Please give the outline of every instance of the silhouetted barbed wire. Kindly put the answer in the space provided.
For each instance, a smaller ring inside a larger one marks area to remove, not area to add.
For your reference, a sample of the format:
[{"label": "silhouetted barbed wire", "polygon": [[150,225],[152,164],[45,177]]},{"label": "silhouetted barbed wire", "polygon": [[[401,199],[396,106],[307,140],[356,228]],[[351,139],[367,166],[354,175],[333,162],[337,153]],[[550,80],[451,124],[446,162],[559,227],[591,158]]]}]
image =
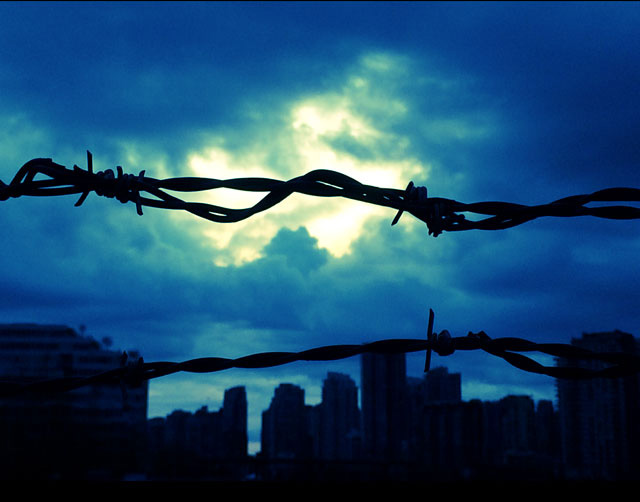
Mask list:
[{"label": "silhouetted barbed wire", "polygon": [[[433,333],[433,311],[430,311],[429,326],[427,339],[390,339],[361,344],[344,344],[319,347],[299,352],[267,352],[254,354],[234,359],[217,357],[198,358],[182,362],[157,362],[145,363],[142,358],[127,362],[125,352],[121,367],[87,377],[66,377],[31,383],[0,382],[0,397],[39,393],[64,392],[91,385],[118,384],[135,385],[145,381],[180,372],[197,373],[212,373],[234,368],[252,369],[273,367],[300,361],[330,361],[348,358],[365,353],[390,354],[426,351],[425,373],[430,369],[431,350],[442,356],[450,355],[459,350],[481,350],[500,358],[517,368],[529,372],[564,379],[620,378],[640,372],[640,356],[633,354],[613,352],[600,353],[568,344],[552,343],[535,343],[520,338],[510,337],[492,339],[482,331],[477,333],[469,332],[467,336],[453,338],[446,329],[437,334]],[[598,361],[611,365],[600,369],[576,367],[545,366],[519,352],[537,352],[569,360]]]},{"label": "silhouetted barbed wire", "polygon": [[[94,172],[91,152],[87,152],[87,171],[77,167],[67,169],[47,158],[34,159],[23,165],[9,185],[0,182],[0,200],[24,196],[47,196],[81,194],[75,206],[80,206],[92,191],[99,195],[116,199],[123,203],[135,202],[138,214],[142,215],[142,206],[183,210],[214,222],[230,223],[244,220],[281,202],[294,192],[323,197],[343,197],[392,208],[398,211],[391,225],[395,225],[405,210],[426,223],[430,234],[436,236],[443,232],[473,229],[494,230],[509,228],[543,216],[562,216],[567,217],[587,215],[611,219],[640,219],[640,208],[628,206],[585,207],[591,202],[640,201],[640,189],[626,188],[609,188],[586,195],[570,196],[545,205],[531,206],[500,202],[486,202],[467,204],[448,199],[428,197],[426,187],[415,187],[411,181],[404,191],[365,185],[336,171],[316,170],[285,182],[266,178],[241,178],[226,180],[186,177],[161,180],[145,176],[142,170],[138,176],[125,174],[119,165],[115,174],[112,170]],[[391,339],[360,345],[337,345],[321,347],[300,352],[269,352],[232,359],[213,357],[195,359],[178,363],[167,362],[145,363],[141,360],[91,377],[70,377],[31,383],[0,382],[0,395],[4,396],[32,392],[66,391],[89,385],[123,382],[139,382],[178,372],[207,373],[233,368],[264,368],[300,361],[326,361],[346,358],[367,352],[384,353],[412,352],[426,350],[425,372],[429,369],[432,350],[443,356],[452,354],[456,350],[481,350],[501,358],[519,369],[558,378],[580,379],[602,377],[620,377],[640,371],[640,358],[632,354],[610,353],[601,354],[566,344],[539,344],[516,338],[490,339],[484,332],[470,333],[465,337],[451,338],[446,330],[437,335],[433,334],[433,315],[431,311],[427,340]],[[232,209],[205,203],[187,202],[168,194],[164,190],[187,192],[210,190],[217,188],[228,188],[245,191],[270,192],[253,206],[245,209]],[[612,365],[602,369],[544,366],[518,352],[537,351],[558,357],[604,361]],[[480,221],[467,220],[462,211],[490,216]],[[141,196],[141,191],[154,195],[156,199]],[[49,179],[34,179],[41,174]]]},{"label": "silhouetted barbed wire", "polygon": [[[33,159],[22,166],[8,186],[0,180],[0,200],[24,196],[45,196],[82,194],[75,205],[80,207],[90,192],[124,202],[135,202],[138,214],[142,215],[142,206],[186,211],[213,222],[228,223],[238,222],[270,208],[295,193],[324,197],[343,197],[398,210],[392,224],[396,224],[404,211],[408,212],[427,224],[430,235],[437,236],[444,231],[458,231],[474,229],[489,230],[506,229],[545,216],[563,217],[586,216],[622,220],[640,218],[640,208],[629,206],[612,206],[586,207],[588,203],[603,202],[640,201],[640,188],[608,188],[593,193],[566,197],[547,204],[530,206],[503,202],[462,203],[454,200],[428,196],[426,187],[415,187],[411,181],[405,190],[365,185],[343,174],[329,170],[315,170],[285,182],[267,178],[240,178],[224,180],[192,177],[181,177],[161,180],[146,176],[144,170],[137,175],[125,174],[119,165],[115,174],[113,170],[94,172],[91,152],[87,152],[87,171],[74,165],[73,169],[67,169],[48,158]],[[216,189],[225,188],[244,191],[269,193],[253,206],[242,209],[235,209],[199,202],[186,202],[163,191],[194,192]],[[475,221],[466,219],[465,212],[489,217]],[[145,192],[157,198],[143,197],[140,192]],[[34,179],[39,173],[50,179]]]}]

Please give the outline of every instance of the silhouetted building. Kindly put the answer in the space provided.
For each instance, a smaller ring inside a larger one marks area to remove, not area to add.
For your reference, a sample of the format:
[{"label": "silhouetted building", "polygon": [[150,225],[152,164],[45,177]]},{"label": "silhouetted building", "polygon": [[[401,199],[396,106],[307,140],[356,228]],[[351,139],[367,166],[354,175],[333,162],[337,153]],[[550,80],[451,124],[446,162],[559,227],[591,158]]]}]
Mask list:
[{"label": "silhouetted building", "polygon": [[247,425],[247,400],[245,386],[238,386],[225,390],[222,412],[223,450],[223,457],[229,459],[244,459],[247,455],[248,440]]},{"label": "silhouetted building", "polygon": [[244,387],[234,387],[225,391],[223,406],[219,411],[209,411],[207,406],[203,406],[193,413],[181,410],[175,410],[165,418],[154,418],[148,422],[149,444],[149,468],[152,478],[169,479],[242,479],[246,473],[247,447],[247,411],[246,392]]},{"label": "silhouetted building", "polygon": [[509,464],[509,458],[531,454],[535,448],[535,408],[533,400],[528,396],[521,396],[509,395],[497,401],[484,403],[484,420],[485,424],[484,457],[490,465],[503,466]]},{"label": "silhouetted building", "polygon": [[[637,479],[640,474],[640,409],[639,374],[621,378],[601,378],[581,380],[557,379],[558,406],[562,438],[562,460],[568,477],[606,479]],[[620,352],[638,355],[638,341],[630,334],[615,330],[611,332],[583,334],[582,338],[572,340],[572,345],[596,352]],[[573,367],[577,366],[594,370],[606,367],[606,363],[594,360],[590,361],[558,358],[558,366]]]},{"label": "silhouetted building", "polygon": [[482,452],[481,455],[486,465],[493,467],[502,465],[504,457],[502,453],[502,432],[501,428],[502,416],[502,404],[498,401],[483,401],[482,405],[483,421],[482,419],[483,431],[481,445]]},{"label": "silhouetted building", "polygon": [[[144,468],[147,402],[147,381],[135,386],[124,384],[96,384],[65,392],[48,392],[35,395],[24,394],[0,399],[0,476],[11,478],[119,478],[129,473],[140,473]],[[67,326],[25,324],[0,325],[0,381],[25,383],[67,377],[85,377],[121,367],[123,361],[121,352],[108,350],[90,337],[81,336]],[[132,359],[137,359],[138,353],[130,352]]]},{"label": "silhouetted building", "polygon": [[431,477],[441,480],[448,480],[467,477],[480,462],[482,434],[482,406],[479,401],[461,402],[443,402],[426,404],[420,412],[416,433],[417,447],[415,451],[416,459],[424,466]]},{"label": "silhouetted building", "polygon": [[447,367],[436,367],[428,371],[424,376],[424,380],[425,402],[432,404],[439,403],[457,403],[461,401],[461,377],[460,373],[449,373]]},{"label": "silhouetted building", "polygon": [[482,463],[478,469],[481,477],[538,480],[549,480],[558,478],[558,460],[557,451],[558,437],[557,416],[550,401],[543,400],[539,402],[537,408],[531,396],[509,395],[497,401],[482,402],[483,416],[481,453]]},{"label": "silhouetted building", "polygon": [[402,460],[408,458],[408,427],[409,429],[405,354],[384,354],[366,353],[361,355],[361,377],[362,395],[361,395],[364,454],[369,458],[377,460],[392,461]]},{"label": "silhouetted building", "polygon": [[276,388],[269,408],[262,413],[261,447],[261,456],[266,459],[293,460],[307,459],[311,457],[310,412],[304,401],[304,390],[293,384],[283,383]]},{"label": "silhouetted building", "polygon": [[538,454],[542,459],[546,458],[549,463],[557,464],[560,459],[561,446],[558,413],[554,408],[551,400],[539,400],[536,407],[535,416],[536,443],[535,447]]},{"label": "silhouetted building", "polygon": [[321,404],[317,407],[318,413],[318,444],[317,457],[328,460],[354,460],[360,456],[360,412],[358,406],[358,391],[355,383],[350,376],[330,371],[323,383]]},{"label": "silhouetted building", "polygon": [[209,412],[207,407],[203,406],[194,413],[182,410],[175,410],[165,418],[155,418],[149,421],[148,428],[149,476],[153,479],[201,479],[210,477],[211,463],[222,456],[221,436],[222,422],[220,412]]},{"label": "silhouetted building", "polygon": [[527,458],[533,456],[535,451],[535,407],[533,399],[529,396],[511,395],[500,399],[499,404],[501,413],[500,420],[500,449],[503,457],[501,463],[506,465],[514,462],[518,462],[520,458]]},{"label": "silhouetted building", "polygon": [[[457,407],[447,406],[461,403],[461,379],[459,373],[450,374],[445,366],[432,369],[421,378],[407,377],[409,436],[410,459],[429,463],[435,465],[440,465],[445,460],[437,452],[440,448],[440,440],[446,436],[446,431],[438,435],[436,424],[443,419],[449,429],[451,421],[447,418],[435,418],[440,415],[445,416]],[[438,405],[443,405],[440,409]]]}]

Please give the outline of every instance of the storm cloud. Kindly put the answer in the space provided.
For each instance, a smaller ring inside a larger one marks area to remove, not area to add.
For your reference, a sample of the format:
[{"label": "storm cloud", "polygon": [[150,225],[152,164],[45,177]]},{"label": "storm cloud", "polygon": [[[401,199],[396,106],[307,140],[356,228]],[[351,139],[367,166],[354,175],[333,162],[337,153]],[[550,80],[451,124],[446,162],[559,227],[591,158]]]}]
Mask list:
[{"label": "storm cloud", "polygon": [[[614,186],[640,186],[640,93],[640,9],[636,3],[401,3],[190,3],[0,3],[0,178],[7,184],[23,162],[44,156],[64,165],[86,167],[86,150],[91,150],[97,170],[123,166],[124,171],[157,177],[194,176],[221,178],[256,176],[289,179],[314,169],[334,169],[368,184],[403,189],[409,181],[428,186],[429,194],[469,202],[497,200],[534,205]],[[393,211],[343,199],[322,199],[295,194],[270,210],[238,224],[214,224],[188,214],[148,208],[140,218],[134,206],[92,195],[77,209],[73,197],[9,199],[1,204],[0,319],[4,322],[60,323],[85,328],[95,338],[111,337],[119,349],[139,349],[147,361],[213,356],[237,357],[261,351],[300,350],[337,343],[360,343],[385,338],[424,338],[429,307],[436,311],[436,330],[448,329],[455,337],[483,329],[492,337],[517,336],[535,341],[568,342],[585,331],[624,330],[638,335],[638,222],[587,218],[545,218],[503,231],[472,231],[429,236],[425,225],[407,214],[392,228]],[[225,387],[247,385],[254,442],[262,409],[279,381],[303,384],[311,401],[319,399],[321,380],[329,369],[350,372],[358,381],[358,359],[327,364],[301,363],[268,370],[235,370],[212,375],[175,375],[151,383],[150,415],[165,414],[176,408],[218,407]],[[511,392],[553,399],[553,380],[523,373],[484,354],[457,354],[436,361],[462,373],[463,398],[497,398]],[[214,193],[184,195],[241,207],[252,204],[250,195],[218,190]],[[425,354],[411,354],[408,370],[419,375]]]}]

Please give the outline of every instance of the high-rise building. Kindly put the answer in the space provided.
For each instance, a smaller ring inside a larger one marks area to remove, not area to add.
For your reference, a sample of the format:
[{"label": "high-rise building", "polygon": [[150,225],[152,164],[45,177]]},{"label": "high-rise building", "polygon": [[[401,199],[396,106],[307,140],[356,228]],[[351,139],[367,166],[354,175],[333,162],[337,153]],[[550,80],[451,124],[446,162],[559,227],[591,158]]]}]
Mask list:
[{"label": "high-rise building", "polygon": [[427,403],[419,413],[414,438],[416,448],[412,457],[426,467],[431,475],[441,480],[450,480],[463,477],[477,469],[481,462],[482,456],[483,409],[482,404],[478,399],[467,402],[460,402],[448,401]]},{"label": "high-rise building", "polygon": [[322,401],[318,408],[319,413],[318,436],[318,457],[327,460],[353,460],[358,457],[360,445],[360,414],[358,406],[358,392],[356,384],[350,376],[330,371],[323,383],[322,394]]},{"label": "high-rise building", "polygon": [[461,373],[449,373],[447,367],[437,367],[429,370],[424,376],[425,398],[426,402],[433,404],[446,402],[453,403],[461,402]]},{"label": "high-rise building", "polygon": [[558,414],[553,405],[552,400],[539,400],[537,404],[535,413],[536,431],[536,436],[535,440],[537,453],[543,458],[547,458],[549,462],[557,463],[559,459],[560,447],[560,436],[558,418]]},{"label": "high-rise building", "polygon": [[149,428],[149,474],[152,479],[201,479],[209,474],[212,462],[221,457],[221,413],[216,411],[210,412],[207,407],[203,406],[194,413],[182,410],[175,410],[165,418],[156,418],[150,421]]},{"label": "high-rise building", "polygon": [[371,459],[390,461],[404,460],[408,455],[408,430],[406,364],[406,358],[404,353],[396,354],[386,354],[366,353],[361,355],[361,382],[362,392],[361,396],[364,454]]},{"label": "high-rise building", "polygon": [[408,391],[408,416],[410,431],[409,439],[410,459],[426,463],[431,466],[445,465],[451,465],[462,462],[462,454],[453,447],[454,442],[461,442],[463,427],[455,428],[466,411],[461,401],[461,378],[459,373],[450,374],[445,366],[432,369],[421,378],[407,377]]},{"label": "high-rise building", "polygon": [[193,413],[182,410],[175,410],[165,418],[156,418],[149,420],[148,426],[149,438],[149,469],[152,477],[162,479],[242,479],[246,470],[247,450],[247,409],[246,392],[243,385],[225,390],[223,405],[218,411],[209,411],[207,406],[203,406]]},{"label": "high-rise building", "polygon": [[501,413],[500,420],[500,449],[502,453],[504,463],[509,463],[509,456],[515,458],[525,456],[531,456],[536,449],[535,440],[535,405],[533,400],[530,396],[524,395],[509,395],[499,400],[499,405]]},{"label": "high-rise building", "polygon": [[480,456],[482,463],[478,465],[478,471],[484,476],[508,477],[532,480],[553,479],[558,476],[557,445],[558,440],[556,414],[550,401],[541,399],[537,406],[530,395],[509,395],[496,401],[482,401],[482,428],[478,431],[480,442]]},{"label": "high-rise building", "polygon": [[[568,477],[608,479],[637,479],[640,473],[640,375],[636,374],[625,377],[615,378],[599,378],[582,380],[557,379],[558,406],[562,441],[562,460]],[[611,332],[589,333],[571,341],[572,345],[599,353],[610,352],[638,354],[638,340],[630,334],[615,330]],[[594,370],[606,367],[604,362],[593,360],[576,360],[560,357],[557,362],[562,367],[581,367]]]},{"label": "high-rise building", "polygon": [[415,434],[419,434],[424,407],[427,405],[434,405],[450,403],[461,403],[461,377],[460,373],[449,373],[447,367],[437,367],[431,369],[420,378],[414,377],[407,377],[408,398],[410,419],[411,437],[415,438]]},{"label": "high-rise building", "polygon": [[223,455],[225,458],[242,459],[247,456],[248,441],[247,424],[247,400],[245,386],[238,386],[225,390],[222,412],[222,424],[224,447]]},{"label": "high-rise building", "polygon": [[[147,381],[135,386],[124,384],[94,384],[66,392],[49,392],[36,395],[24,394],[0,397],[0,443],[3,454],[0,458],[0,476],[12,477],[49,478],[117,477],[142,471],[144,462],[147,403]],[[86,377],[122,367],[122,353],[108,349],[92,338],[80,335],[74,330],[65,326],[26,324],[0,324],[0,380],[15,383],[26,383],[68,377]],[[130,351],[129,356],[137,360],[139,354]]]},{"label": "high-rise building", "polygon": [[262,413],[261,447],[261,454],[265,459],[290,460],[308,459],[311,455],[311,442],[309,420],[310,412],[304,401],[304,391],[301,387],[288,383],[283,383],[276,388],[269,408]]}]

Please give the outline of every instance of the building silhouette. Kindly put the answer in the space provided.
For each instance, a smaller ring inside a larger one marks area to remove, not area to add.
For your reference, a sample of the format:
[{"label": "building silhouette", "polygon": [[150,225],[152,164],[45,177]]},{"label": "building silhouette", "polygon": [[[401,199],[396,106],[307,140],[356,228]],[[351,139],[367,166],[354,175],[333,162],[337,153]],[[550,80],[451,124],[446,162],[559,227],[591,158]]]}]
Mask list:
[{"label": "building silhouette", "polygon": [[202,407],[193,413],[182,410],[175,410],[165,418],[158,417],[150,420],[148,428],[149,460],[148,471],[152,478],[189,480],[196,479],[242,479],[247,473],[247,405],[245,388],[240,386],[225,390],[223,407],[217,411],[209,411],[207,406]]},{"label": "building silhouette", "polygon": [[560,429],[558,413],[554,408],[553,401],[542,399],[537,402],[535,413],[535,450],[539,457],[541,462],[554,465],[554,470],[559,476],[559,466],[561,446],[560,439]]},{"label": "building silhouette", "polygon": [[317,458],[327,460],[354,460],[360,457],[361,444],[360,423],[360,411],[358,405],[358,390],[356,384],[350,376],[334,372],[328,372],[327,376],[323,383],[322,394],[322,402],[316,407],[317,421],[317,445],[315,449]]},{"label": "building silhouette", "polygon": [[222,416],[222,432],[223,436],[222,441],[223,447],[222,456],[227,459],[245,459],[247,455],[248,436],[247,427],[247,403],[246,390],[244,386],[238,386],[225,390],[223,405],[221,412]]},{"label": "building silhouette", "polygon": [[[166,417],[147,420],[147,385],[91,385],[69,392],[34,395],[22,394],[0,397],[0,477],[7,479],[123,479],[145,471],[150,479],[186,479],[241,480],[250,477],[269,480],[378,479],[427,480],[497,479],[574,479],[637,480],[640,474],[640,375],[618,378],[557,381],[557,409],[549,399],[536,402],[528,395],[510,395],[495,401],[461,400],[461,374],[435,367],[418,379],[406,376],[405,354],[363,354],[361,358],[361,410],[358,406],[358,388],[351,376],[329,371],[322,384],[322,401],[316,406],[305,405],[305,390],[287,382],[276,387],[270,407],[262,412],[261,451],[255,458],[247,455],[247,396],[243,385],[225,390],[222,408],[212,412],[205,405],[193,413],[177,409]],[[121,366],[122,353],[64,326],[25,324],[0,324],[0,380],[10,383],[92,375]],[[638,354],[638,340],[626,332],[588,333],[570,343],[593,351]],[[600,369],[604,363],[558,358],[557,365]]]},{"label": "building silhouette", "polygon": [[526,395],[510,395],[498,400],[500,411],[500,433],[498,447],[501,455],[497,462],[502,465],[520,462],[526,462],[528,458],[534,455],[535,449],[535,404],[532,398]]},{"label": "building silhouette", "polygon": [[263,458],[274,460],[298,460],[311,458],[312,449],[310,419],[310,408],[304,403],[304,388],[288,383],[282,383],[276,388],[269,408],[262,413],[261,452]]},{"label": "building silhouette", "polygon": [[[637,479],[640,474],[640,394],[639,376],[637,373],[623,378],[598,378],[586,380],[557,380],[558,404],[561,430],[562,460],[566,477],[575,478],[612,479]],[[630,334],[615,330],[611,332],[589,333],[571,341],[571,345],[597,352],[621,352],[638,355],[638,341]],[[605,368],[605,363],[593,360],[576,362],[570,359],[558,358],[558,366],[577,366],[594,370]]]},{"label": "building silhouette", "polygon": [[[126,384],[112,384],[88,385],[72,391],[23,394],[0,398],[0,476],[11,478],[45,479],[50,478],[118,478],[143,471],[146,445],[147,383],[142,381],[137,387]],[[108,349],[92,338],[80,335],[73,329],[65,326],[28,324],[0,324],[0,380],[15,383],[26,383],[68,377],[87,377],[120,367],[122,363],[122,353]],[[138,353],[129,352],[133,359],[138,358]]]},{"label": "building silhouette", "polygon": [[406,459],[409,448],[408,441],[409,437],[408,400],[406,373],[406,357],[404,353],[396,354],[386,354],[366,353],[361,355],[361,382],[362,392],[361,397],[362,415],[363,448],[365,457],[375,460],[396,461]]},{"label": "building silhouette", "polygon": [[422,380],[421,392],[426,403],[432,404],[443,403],[459,403],[461,400],[461,373],[449,373],[447,367],[437,367],[429,370],[424,376]]},{"label": "building silhouette", "polygon": [[409,460],[423,466],[433,473],[439,471],[444,466],[448,466],[443,471],[447,473],[456,472],[464,466],[464,449],[468,444],[463,436],[466,431],[463,423],[466,410],[461,401],[461,381],[459,373],[449,374],[446,367],[437,367],[424,374],[422,378],[407,377],[409,436]]}]

